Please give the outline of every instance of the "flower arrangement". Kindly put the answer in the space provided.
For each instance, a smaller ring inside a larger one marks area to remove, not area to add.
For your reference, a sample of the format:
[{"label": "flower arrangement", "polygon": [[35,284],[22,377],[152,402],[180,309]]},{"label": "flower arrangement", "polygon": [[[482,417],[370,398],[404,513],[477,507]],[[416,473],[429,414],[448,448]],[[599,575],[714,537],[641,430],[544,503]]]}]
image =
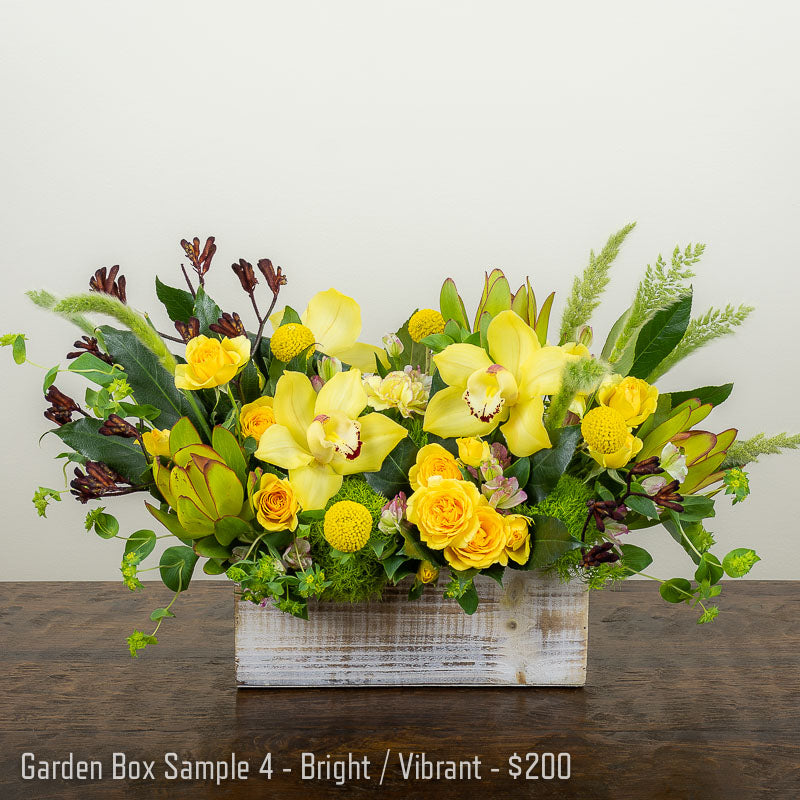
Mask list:
[{"label": "flower arrangement", "polygon": [[[437,308],[419,308],[378,346],[360,342],[361,314],[356,301],[332,288],[313,295],[302,313],[276,305],[287,277],[267,259],[231,265],[255,314],[255,332],[248,331],[238,313],[222,311],[206,291],[205,280],[217,248],[214,239],[183,241],[185,290],[156,281],[156,293],[178,333],[160,333],[149,316],[130,308],[119,266],[95,272],[87,293],[59,299],[42,290],[28,293],[34,303],[73,322],[85,333],[67,356],[70,365],[48,368],[44,381],[46,416],[66,450],[58,456],[75,471],[66,489],[39,488],[33,499],[40,517],[67,491],[83,504],[135,493],[147,494],[146,508],[160,526],[121,536],[119,521],[101,505],[87,513],[86,528],[106,539],[122,539],[121,575],[129,590],[142,589],[140,574],[157,569],[174,599],[152,613],[153,632],[135,631],[128,639],[131,655],[157,641],[156,634],[201,561],[204,573],[228,576],[244,599],[307,618],[310,599],[357,602],[379,597],[386,585],[407,581],[410,601],[436,586],[471,615],[480,604],[474,576],[487,575],[502,585],[505,569],[550,571],[598,590],[637,574],[655,579],[665,601],[697,607],[700,624],[713,620],[722,577],[743,577],[759,559],[754,550],[740,547],[722,555],[706,525],[721,494],[741,503],[750,492],[745,466],[763,454],[800,446],[800,436],[783,434],[738,440],[735,428],[714,433],[703,421],[731,394],[732,383],[665,392],[660,379],[681,359],[741,324],[753,309],[728,306],[693,318],[690,280],[704,246],[688,246],[648,267],[630,304],[598,348],[588,323],[608,280],[610,267],[633,224],[613,235],[575,281],[557,333],[550,324],[553,293],[540,304],[528,279],[515,293],[499,268],[486,275],[477,311],[469,317],[453,279],[444,280]],[[661,579],[650,574],[647,537],[630,535],[660,525],[685,549],[692,576]],[[64,374],[90,382],[80,403],[55,387]],[[17,364],[28,361],[24,334],[3,336]],[[144,564],[161,538],[174,540],[151,568]],[[115,326],[94,324],[96,314],[113,318]]]}]

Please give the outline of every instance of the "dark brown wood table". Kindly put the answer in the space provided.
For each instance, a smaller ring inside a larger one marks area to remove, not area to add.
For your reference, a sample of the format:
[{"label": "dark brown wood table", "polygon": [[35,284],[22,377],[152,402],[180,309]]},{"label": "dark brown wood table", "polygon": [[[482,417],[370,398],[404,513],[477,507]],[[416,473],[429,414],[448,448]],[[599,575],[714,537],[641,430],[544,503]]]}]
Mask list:
[{"label": "dark brown wood table", "polygon": [[[710,625],[697,626],[689,609],[664,605],[651,584],[628,584],[618,591],[591,596],[589,679],[584,689],[421,689],[235,690],[233,672],[233,596],[229,584],[196,584],[179,602],[177,619],[164,622],[160,644],[132,660],[123,640],[134,627],[145,628],[149,615],[169,594],[155,583],[133,596],[120,585],[107,583],[0,583],[0,796],[1,800],[52,798],[351,798],[552,798],[778,798],[790,800],[800,797],[800,582],[742,582],[724,587],[721,616]],[[397,754],[413,752],[438,761],[480,759],[480,781],[403,780]],[[248,779],[220,783],[166,778],[166,752],[183,761],[249,761]],[[36,761],[99,760],[104,780],[22,780],[22,753],[33,753]],[[370,780],[302,780],[301,753],[318,759],[368,756]],[[153,761],[154,779],[112,779],[112,753],[125,753],[127,770],[136,771],[132,761]],[[570,753],[572,777],[547,779],[546,753]],[[509,759],[516,753],[522,761],[522,775],[515,780],[509,774]],[[267,753],[271,753],[272,779],[258,772]],[[523,776],[534,761],[529,752],[541,756],[530,781]],[[388,748],[390,755],[382,786],[378,783]]]}]

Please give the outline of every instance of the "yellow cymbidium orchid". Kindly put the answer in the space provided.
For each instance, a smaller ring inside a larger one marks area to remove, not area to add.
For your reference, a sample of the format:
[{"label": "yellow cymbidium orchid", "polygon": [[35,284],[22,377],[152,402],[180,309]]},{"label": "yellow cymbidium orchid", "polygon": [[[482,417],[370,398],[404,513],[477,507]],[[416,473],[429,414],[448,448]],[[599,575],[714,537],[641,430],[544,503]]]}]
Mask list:
[{"label": "yellow cymbidium orchid", "polygon": [[[302,324],[311,331],[318,349],[325,354],[338,358],[343,362],[366,372],[376,372],[375,358],[379,357],[384,365],[388,366],[388,360],[383,349],[357,341],[362,329],[361,311],[357,301],[332,288],[313,295],[301,317]],[[271,316],[270,321],[276,329],[281,323],[284,313],[283,308]]]},{"label": "yellow cymbidium orchid", "polygon": [[379,470],[385,458],[407,434],[406,429],[383,414],[375,413],[359,416],[367,405],[367,396],[363,387],[360,369],[353,369],[335,375],[316,393],[308,377],[302,373],[286,371],[278,381],[273,404],[275,422],[261,436],[255,457],[289,471],[289,479],[304,510],[322,509],[340,488],[345,475]]},{"label": "yellow cymbidium orchid", "polygon": [[543,395],[553,395],[559,389],[562,371],[568,355],[561,347],[541,346],[535,332],[514,311],[503,311],[492,320],[487,330],[488,354],[482,348],[464,343],[450,345],[433,358],[447,387],[435,394],[429,403],[424,420],[424,430],[442,437],[485,436],[500,425],[511,452],[520,458],[552,446],[542,421],[544,408]]}]

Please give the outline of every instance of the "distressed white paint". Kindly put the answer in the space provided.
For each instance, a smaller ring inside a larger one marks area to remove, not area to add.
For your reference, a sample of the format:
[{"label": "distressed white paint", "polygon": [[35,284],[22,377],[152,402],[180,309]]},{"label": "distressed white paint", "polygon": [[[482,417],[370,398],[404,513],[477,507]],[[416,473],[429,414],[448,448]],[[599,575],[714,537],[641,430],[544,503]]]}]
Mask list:
[{"label": "distressed white paint", "polygon": [[236,676],[239,687],[306,686],[470,685],[580,686],[585,684],[588,622],[588,595],[580,584],[565,585],[539,572],[506,571],[505,589],[480,576],[476,584],[481,602],[476,614],[468,617],[453,600],[443,600],[440,590],[428,588],[419,602],[407,602],[405,589],[388,588],[381,601],[353,605],[315,602],[309,610],[309,621],[293,618],[270,606],[262,608],[248,602],[236,602]]}]

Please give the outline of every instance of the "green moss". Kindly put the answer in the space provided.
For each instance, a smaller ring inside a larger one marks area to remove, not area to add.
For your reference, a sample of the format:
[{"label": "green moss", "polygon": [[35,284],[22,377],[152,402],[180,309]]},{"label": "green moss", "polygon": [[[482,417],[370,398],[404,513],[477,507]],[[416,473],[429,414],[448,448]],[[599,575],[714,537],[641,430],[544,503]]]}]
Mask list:
[{"label": "green moss", "polygon": [[326,509],[335,503],[344,500],[348,500],[360,503],[368,509],[372,517],[373,527],[369,543],[344,563],[331,556],[331,549],[324,537],[322,520],[315,522],[310,530],[311,553],[315,563],[325,572],[325,577],[331,584],[320,599],[327,601],[361,602],[380,596],[387,580],[385,572],[372,547],[372,542],[386,537],[376,526],[387,499],[374,491],[364,479],[359,477],[346,477],[338,493],[327,504]]},{"label": "green moss", "polygon": [[588,512],[586,501],[592,497],[592,491],[580,480],[569,475],[563,475],[554,489],[542,502],[532,506],[528,505],[520,507],[519,512],[526,515],[533,515],[538,514],[554,517],[562,521],[573,536],[580,538]]}]

